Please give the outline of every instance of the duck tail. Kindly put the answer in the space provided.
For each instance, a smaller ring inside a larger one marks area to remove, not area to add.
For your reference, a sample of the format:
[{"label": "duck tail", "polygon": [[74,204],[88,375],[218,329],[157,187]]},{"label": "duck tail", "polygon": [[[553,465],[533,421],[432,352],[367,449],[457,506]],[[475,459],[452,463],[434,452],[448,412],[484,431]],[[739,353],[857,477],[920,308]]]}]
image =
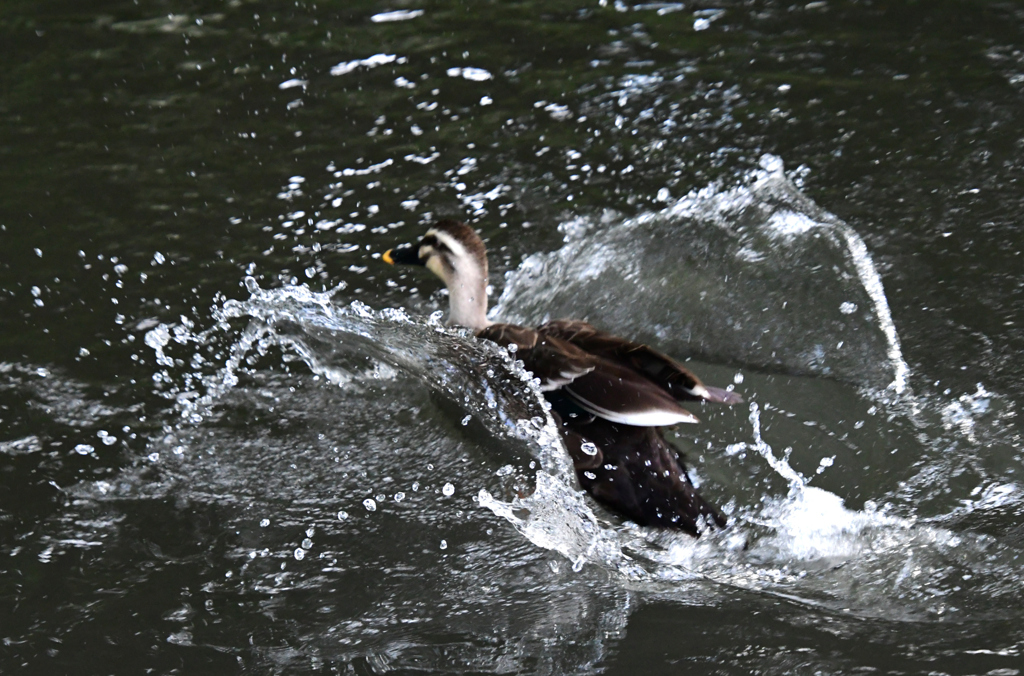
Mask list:
[{"label": "duck tail", "polygon": [[706,392],[703,398],[707,401],[732,405],[744,402],[744,400],[742,396],[735,392],[711,386],[703,385]]}]

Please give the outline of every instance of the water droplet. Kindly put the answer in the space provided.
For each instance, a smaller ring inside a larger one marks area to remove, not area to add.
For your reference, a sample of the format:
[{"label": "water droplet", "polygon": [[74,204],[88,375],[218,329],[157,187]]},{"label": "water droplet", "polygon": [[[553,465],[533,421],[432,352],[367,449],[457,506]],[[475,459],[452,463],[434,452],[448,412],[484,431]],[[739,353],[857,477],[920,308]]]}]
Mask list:
[{"label": "water droplet", "polygon": [[260,288],[257,282],[254,277],[250,276],[246,276],[244,280],[245,287],[250,294],[254,294],[258,292]]},{"label": "water droplet", "polygon": [[454,494],[455,488],[453,484],[449,482],[444,485],[442,491],[443,495],[450,497]]},{"label": "water droplet", "polygon": [[842,303],[839,308],[841,313],[847,315],[852,314],[857,311],[858,306],[854,303],[848,301]]},{"label": "water droplet", "polygon": [[744,382],[744,376],[743,374],[738,372],[734,376],[732,381],[736,384],[740,384]]},{"label": "water droplet", "polygon": [[394,494],[394,500],[397,502],[404,500],[405,496],[405,492],[398,492]]},{"label": "water droplet", "polygon": [[825,457],[820,460],[819,466],[816,470],[816,474],[821,474],[826,469],[834,464],[835,456]]},{"label": "water droplet", "polygon": [[94,452],[94,447],[90,445],[86,444],[79,444],[75,446],[74,451],[81,455],[87,455]]},{"label": "water droplet", "polygon": [[367,511],[371,512],[376,511],[377,507],[376,503],[373,499],[369,498],[363,501],[363,505]]},{"label": "water droplet", "polygon": [[305,550],[312,548],[313,544],[312,540],[308,538],[305,538],[301,543],[301,548]]},{"label": "water droplet", "polygon": [[440,543],[440,549],[444,550],[447,549],[448,545],[446,541],[447,540],[442,539]]},{"label": "water droplet", "polygon": [[461,425],[463,426],[467,426],[471,420],[471,415],[466,415],[461,421]]},{"label": "water droplet", "polygon": [[586,454],[590,456],[594,456],[598,453],[598,449],[596,445],[590,442],[583,442],[581,445],[581,450]]},{"label": "water droplet", "polygon": [[306,551],[301,548],[297,548],[294,552],[294,558],[300,561],[304,559]]},{"label": "water droplet", "polygon": [[146,345],[158,351],[168,344],[171,338],[168,328],[162,324],[146,333],[144,340]]},{"label": "water droplet", "polygon": [[305,534],[310,538],[314,536],[315,532],[315,527],[310,526],[305,532]]},{"label": "water droplet", "polygon": [[271,524],[270,519],[266,518],[265,518],[260,521],[260,526],[263,527],[267,527]]},{"label": "water droplet", "polygon": [[340,510],[337,514],[337,518],[341,521],[345,521],[349,518],[349,514],[344,510]]},{"label": "water droplet", "polygon": [[415,492],[419,490],[420,486],[420,485],[418,481],[414,481],[411,486],[412,490]]}]

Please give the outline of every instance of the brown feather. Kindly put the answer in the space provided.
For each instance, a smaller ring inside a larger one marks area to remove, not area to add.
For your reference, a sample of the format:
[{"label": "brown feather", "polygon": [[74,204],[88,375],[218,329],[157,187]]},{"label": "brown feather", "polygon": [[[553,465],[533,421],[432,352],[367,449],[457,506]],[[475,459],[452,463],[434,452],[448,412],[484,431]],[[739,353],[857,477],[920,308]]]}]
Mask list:
[{"label": "brown feather", "polygon": [[668,393],[654,382],[640,374],[613,361],[597,357],[591,357],[595,365],[590,372],[583,374],[563,386],[564,391],[590,413],[615,421],[645,426],[655,425],[641,423],[642,416],[659,416],[666,421],[654,424],[673,424],[681,422],[697,422],[696,417],[678,405]]},{"label": "brown feather", "polygon": [[[559,337],[589,353],[622,363],[656,383],[679,401],[707,400],[721,403],[734,404],[744,401],[740,395],[722,389],[705,386],[698,377],[672,358],[646,345],[637,343],[600,331],[588,323],[577,320],[556,320],[539,327],[538,333]],[[696,388],[703,388],[706,394],[701,396],[692,392]]]},{"label": "brown feather", "polygon": [[[561,388],[586,410],[594,414],[622,423],[643,425],[697,422],[691,413],[680,407],[666,389],[642,374],[615,361],[591,354],[571,342],[545,332],[508,324],[495,324],[478,331],[477,335],[506,346],[516,344],[516,355],[541,383],[542,392]],[[653,418],[656,422],[642,422]]]},{"label": "brown feather", "polygon": [[477,336],[491,340],[505,347],[516,345],[515,357],[524,361],[525,367],[541,381],[541,389],[545,391],[560,387],[593,370],[596,364],[595,358],[576,347],[557,338],[543,336],[533,329],[509,324],[494,324],[477,332]]}]

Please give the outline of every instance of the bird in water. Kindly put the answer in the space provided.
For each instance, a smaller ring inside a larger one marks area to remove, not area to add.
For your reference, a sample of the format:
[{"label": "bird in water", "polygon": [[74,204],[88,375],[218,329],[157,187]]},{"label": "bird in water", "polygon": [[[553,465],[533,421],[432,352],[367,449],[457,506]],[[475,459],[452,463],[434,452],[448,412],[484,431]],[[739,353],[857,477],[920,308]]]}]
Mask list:
[{"label": "bird in water", "polygon": [[398,246],[383,253],[385,263],[425,266],[446,284],[450,301],[449,324],[469,328],[478,336],[508,348],[515,346],[515,355],[538,380],[575,468],[579,483],[595,500],[638,524],[680,530],[697,537],[704,527],[726,527],[726,517],[696,491],[685,469],[681,452],[663,437],[662,427],[699,421],[678,402],[701,400],[729,404],[743,401],[739,394],[705,385],[674,359],[648,346],[606,333],[583,321],[562,319],[533,328],[487,320],[488,265],[485,245],[472,227],[447,219],[432,226],[417,243]]}]

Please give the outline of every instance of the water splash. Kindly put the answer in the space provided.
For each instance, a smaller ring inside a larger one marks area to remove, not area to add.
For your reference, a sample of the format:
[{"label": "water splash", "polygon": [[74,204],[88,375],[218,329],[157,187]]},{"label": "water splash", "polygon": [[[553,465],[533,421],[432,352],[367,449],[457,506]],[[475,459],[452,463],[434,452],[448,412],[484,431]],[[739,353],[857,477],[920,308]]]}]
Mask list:
[{"label": "water splash", "polygon": [[[333,303],[334,292],[315,292],[301,285],[265,291],[250,276],[244,282],[251,295],[247,300],[228,300],[213,310],[214,327],[194,334],[190,325],[159,325],[148,332],[144,341],[154,350],[157,363],[166,367],[154,377],[166,397],[174,400],[183,420],[196,425],[247,374],[252,374],[257,360],[275,349],[285,351],[284,362],[300,360],[316,375],[339,387],[358,389],[362,383],[393,379],[400,373],[414,376],[430,386],[485,412],[480,418],[496,433],[519,434],[546,414],[546,403],[533,386],[533,376],[500,347],[471,339],[469,331],[442,327],[439,314],[425,322],[412,319],[401,309],[374,310],[357,300],[343,307]],[[189,359],[171,357],[167,351],[172,342],[193,350]],[[241,319],[246,325],[236,332],[231,323]],[[212,369],[219,355],[223,365]],[[181,369],[186,362],[194,368]]]},{"label": "water splash", "polygon": [[532,255],[506,279],[506,286],[491,316],[528,323],[558,316],[584,316],[604,327],[656,342],[670,352],[722,363],[741,363],[757,368],[830,376],[864,387],[890,391],[897,396],[907,393],[909,375],[880,278],[865,244],[853,229],[809,200],[783,173],[781,159],[765,155],[761,169],[748,174],[740,185],[724,188],[714,184],[690,193],[660,212],[645,213],[623,221],[609,216],[596,222],[581,217],[562,225],[566,243],[556,252]]}]

